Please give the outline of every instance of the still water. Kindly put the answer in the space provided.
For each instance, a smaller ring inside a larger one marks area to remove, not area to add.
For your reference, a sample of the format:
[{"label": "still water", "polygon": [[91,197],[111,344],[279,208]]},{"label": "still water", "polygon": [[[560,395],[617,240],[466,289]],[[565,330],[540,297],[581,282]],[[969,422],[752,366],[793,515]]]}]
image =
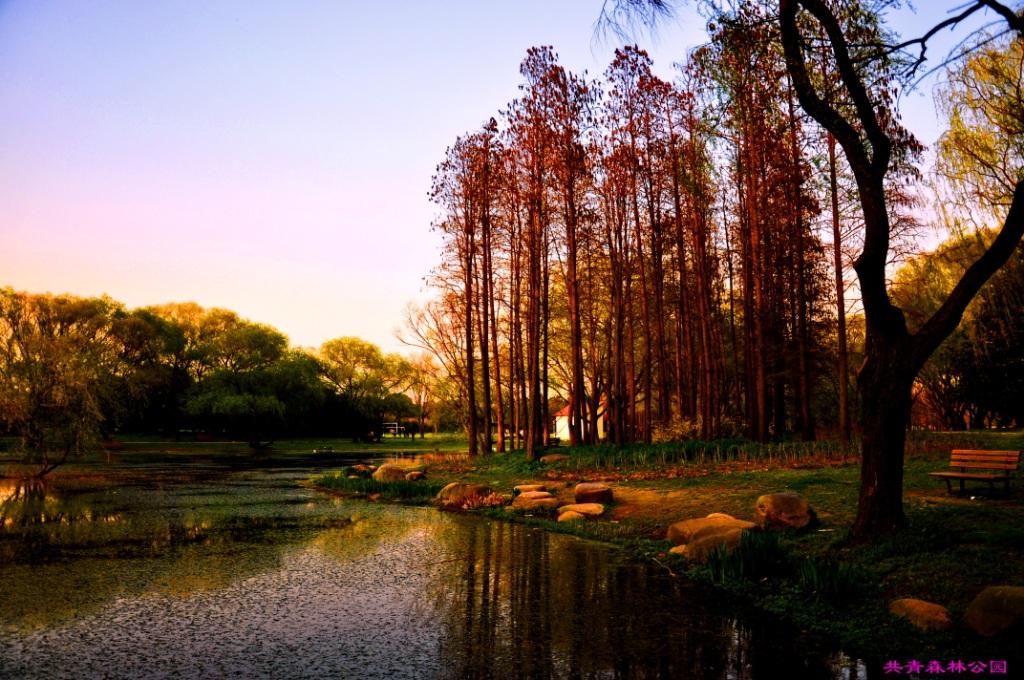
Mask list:
[{"label": "still water", "polygon": [[114,483],[100,477],[61,487],[24,488],[0,479],[0,677],[33,678],[295,678],[864,678],[864,670],[835,651],[809,648],[788,630],[728,611],[709,593],[655,566],[632,563],[607,546],[516,525],[419,508],[338,499],[300,486],[312,468],[226,469],[211,464],[120,469]]}]

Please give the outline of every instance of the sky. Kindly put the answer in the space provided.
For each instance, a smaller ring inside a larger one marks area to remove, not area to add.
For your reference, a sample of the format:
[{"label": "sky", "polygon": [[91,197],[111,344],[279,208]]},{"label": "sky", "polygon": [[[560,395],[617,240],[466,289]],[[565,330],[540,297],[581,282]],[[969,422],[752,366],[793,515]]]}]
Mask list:
[{"label": "sky", "polygon": [[[458,135],[476,129],[518,94],[518,65],[531,45],[553,45],[567,69],[602,73],[618,41],[594,37],[602,0],[254,2],[250,0],[113,2],[0,0],[0,284],[17,290],[111,296],[131,307],[185,301],[231,309],[244,317],[276,326],[296,345],[315,347],[334,336],[357,335],[395,352],[407,350],[396,338],[407,304],[429,298],[423,279],[439,259],[440,239],[429,228],[437,213],[427,196],[435,166]],[[658,75],[672,77],[672,64],[705,39],[704,20],[683,6],[653,34],[638,31],[632,39],[651,53]],[[904,122],[927,144],[939,133],[928,84],[904,100]],[[894,23],[909,33],[957,2],[928,4],[927,13],[894,15]]]}]

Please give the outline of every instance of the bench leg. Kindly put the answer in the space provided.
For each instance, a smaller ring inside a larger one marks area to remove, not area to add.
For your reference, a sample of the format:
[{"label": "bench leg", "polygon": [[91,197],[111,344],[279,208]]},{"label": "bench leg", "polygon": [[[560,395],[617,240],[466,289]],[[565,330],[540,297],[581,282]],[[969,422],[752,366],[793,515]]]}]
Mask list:
[{"label": "bench leg", "polygon": [[960,494],[964,494],[965,492],[965,481],[962,477],[959,481],[959,488]]},{"label": "bench leg", "polygon": [[950,495],[954,494],[953,493],[951,483],[949,477],[945,477],[943,478],[946,484],[947,488],[947,493]]}]

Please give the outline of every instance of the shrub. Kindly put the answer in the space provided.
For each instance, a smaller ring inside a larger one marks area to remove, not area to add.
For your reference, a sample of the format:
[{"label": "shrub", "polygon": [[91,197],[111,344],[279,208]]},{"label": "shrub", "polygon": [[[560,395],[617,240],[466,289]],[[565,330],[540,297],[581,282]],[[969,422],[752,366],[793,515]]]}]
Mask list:
[{"label": "shrub", "polygon": [[840,563],[828,559],[808,558],[799,565],[797,574],[800,586],[804,592],[817,598],[835,603],[844,603],[861,594],[866,590],[870,577],[860,569],[853,565]]},{"label": "shrub", "polygon": [[493,492],[485,496],[471,495],[462,502],[461,508],[464,510],[473,510],[481,508],[499,507],[505,505],[508,501],[507,497],[497,492]]}]

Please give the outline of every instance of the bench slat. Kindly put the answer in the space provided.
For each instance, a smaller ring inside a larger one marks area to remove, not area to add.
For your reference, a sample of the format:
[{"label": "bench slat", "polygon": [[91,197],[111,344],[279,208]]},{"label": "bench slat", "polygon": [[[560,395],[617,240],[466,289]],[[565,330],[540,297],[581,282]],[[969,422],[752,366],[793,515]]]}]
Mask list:
[{"label": "bench slat", "polygon": [[1018,467],[1016,463],[981,462],[961,461],[954,460],[950,462],[950,467],[961,467],[985,469],[1015,470]]},{"label": "bench slat", "polygon": [[995,454],[1019,456],[1021,452],[1018,450],[982,450],[960,449],[954,449],[950,452],[953,454]]},{"label": "bench slat", "polygon": [[1002,457],[1012,459],[1019,459],[1020,455],[1020,451],[988,451],[966,450],[953,450],[950,455],[957,456],[988,457]]},{"label": "bench slat", "polygon": [[952,455],[993,455],[1002,456],[1017,457],[1021,454],[1019,451],[1007,450],[997,450],[987,451],[973,450],[955,449],[951,451]]},{"label": "bench slat", "polygon": [[957,479],[959,478],[966,479],[981,479],[1002,480],[1010,478],[1006,475],[1001,475],[981,473],[964,473],[942,472],[933,472],[928,475],[936,477],[945,477]]}]

